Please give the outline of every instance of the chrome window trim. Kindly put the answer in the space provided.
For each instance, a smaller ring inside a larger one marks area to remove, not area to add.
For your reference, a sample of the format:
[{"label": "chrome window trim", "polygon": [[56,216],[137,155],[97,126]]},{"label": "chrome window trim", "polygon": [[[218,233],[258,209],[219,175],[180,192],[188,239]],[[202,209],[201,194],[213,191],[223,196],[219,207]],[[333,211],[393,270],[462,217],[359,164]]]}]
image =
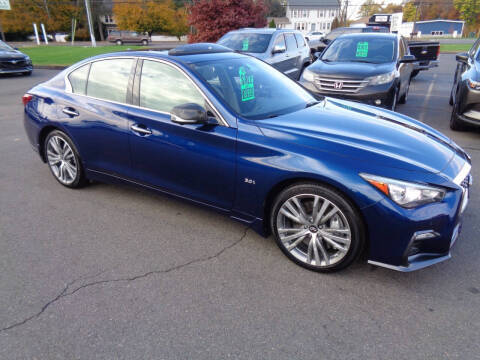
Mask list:
[{"label": "chrome window trim", "polygon": [[464,165],[462,168],[455,178],[454,177],[453,181],[456,185],[461,186],[461,184],[465,178],[470,172],[471,168],[471,164],[470,164],[467,162],[466,161]]},{"label": "chrome window trim", "polygon": [[169,61],[162,59],[139,56],[114,56],[105,58],[97,59],[80,64],[67,72],[64,77],[65,87],[65,92],[94,99],[127,106],[163,114],[171,115],[171,113],[135,105],[111,100],[93,97],[86,94],[73,93],[71,84],[69,78],[68,78],[70,74],[81,67],[95,62],[113,59],[126,59],[156,61],[172,67],[181,72],[194,86],[196,88],[207,103],[213,110],[220,121],[220,126],[230,127],[230,126],[221,113],[212,103],[201,89],[181,67]]}]

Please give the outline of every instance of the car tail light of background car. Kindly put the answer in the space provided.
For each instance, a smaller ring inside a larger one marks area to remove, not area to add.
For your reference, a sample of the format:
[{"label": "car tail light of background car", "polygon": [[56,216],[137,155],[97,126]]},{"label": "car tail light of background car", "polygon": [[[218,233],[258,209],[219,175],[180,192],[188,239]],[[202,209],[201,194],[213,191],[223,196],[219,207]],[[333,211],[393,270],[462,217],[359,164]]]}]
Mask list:
[{"label": "car tail light of background car", "polygon": [[22,96],[22,102],[25,107],[33,98],[34,97],[30,94],[26,94]]}]

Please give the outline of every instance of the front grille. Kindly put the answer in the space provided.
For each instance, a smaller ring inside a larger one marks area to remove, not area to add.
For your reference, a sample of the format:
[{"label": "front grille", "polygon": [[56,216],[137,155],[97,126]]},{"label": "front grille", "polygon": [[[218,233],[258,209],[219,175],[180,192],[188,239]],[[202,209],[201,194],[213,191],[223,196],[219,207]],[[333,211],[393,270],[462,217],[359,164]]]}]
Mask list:
[{"label": "front grille", "polygon": [[4,60],[0,61],[0,69],[8,70],[12,70],[19,69],[23,68],[29,65],[26,60],[22,59],[13,59],[11,60]]},{"label": "front grille", "polygon": [[349,93],[356,93],[363,88],[368,85],[369,80],[358,79],[360,80],[344,79],[332,78],[316,77],[315,80],[315,84],[318,89],[326,92]]}]

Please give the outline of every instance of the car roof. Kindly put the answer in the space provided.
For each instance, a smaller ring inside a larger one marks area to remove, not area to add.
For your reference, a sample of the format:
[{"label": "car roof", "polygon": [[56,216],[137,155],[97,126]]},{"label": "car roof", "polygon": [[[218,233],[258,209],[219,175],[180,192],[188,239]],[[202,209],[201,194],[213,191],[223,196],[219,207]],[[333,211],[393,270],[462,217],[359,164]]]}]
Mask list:
[{"label": "car roof", "polygon": [[77,64],[86,63],[92,61],[118,57],[136,57],[167,60],[173,62],[187,64],[212,61],[216,61],[226,59],[244,58],[246,57],[250,58],[250,56],[231,51],[227,52],[198,53],[181,55],[169,55],[167,51],[125,51],[121,52],[114,52],[100,55],[88,58]]},{"label": "car roof", "polygon": [[363,37],[367,36],[368,37],[383,38],[392,39],[396,39],[398,38],[398,34],[391,33],[371,32],[363,32],[361,33],[349,33],[339,36],[339,38],[346,38]]},{"label": "car roof", "polygon": [[233,30],[228,33],[254,33],[267,34],[282,33],[287,32],[292,33],[290,32],[300,33],[300,31],[292,29],[285,29],[265,28],[240,28],[242,29]]}]

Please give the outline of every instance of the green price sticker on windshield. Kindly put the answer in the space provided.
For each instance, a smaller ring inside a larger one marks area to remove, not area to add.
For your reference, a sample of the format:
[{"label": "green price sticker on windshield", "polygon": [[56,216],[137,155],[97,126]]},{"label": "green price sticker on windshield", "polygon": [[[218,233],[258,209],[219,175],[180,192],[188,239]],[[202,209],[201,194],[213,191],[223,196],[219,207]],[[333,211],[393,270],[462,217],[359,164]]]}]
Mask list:
[{"label": "green price sticker on windshield", "polygon": [[240,67],[239,70],[240,81],[241,87],[241,99],[242,101],[246,101],[251,100],[255,98],[254,91],[254,80],[252,75],[247,75],[244,67]]},{"label": "green price sticker on windshield", "polygon": [[249,47],[249,39],[247,38],[243,40],[242,45],[242,51],[248,51]]},{"label": "green price sticker on windshield", "polygon": [[362,57],[364,58],[368,56],[368,42],[359,42],[358,44],[357,42],[356,57]]}]

